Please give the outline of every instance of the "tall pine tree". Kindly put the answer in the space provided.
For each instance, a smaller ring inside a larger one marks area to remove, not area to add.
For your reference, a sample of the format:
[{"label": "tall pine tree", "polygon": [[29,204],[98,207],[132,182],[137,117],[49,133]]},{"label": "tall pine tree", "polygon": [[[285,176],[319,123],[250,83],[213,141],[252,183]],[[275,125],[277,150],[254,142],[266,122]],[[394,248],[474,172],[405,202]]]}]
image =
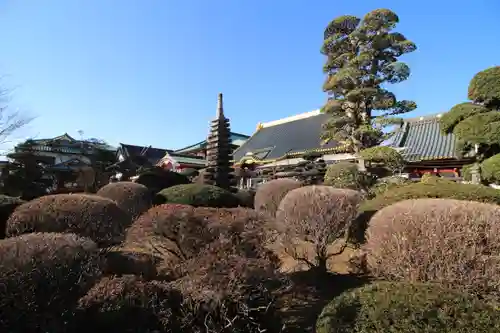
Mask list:
[{"label": "tall pine tree", "polygon": [[322,139],[326,141],[332,140],[344,145],[347,150],[357,154],[362,149],[378,145],[391,134],[383,130],[388,126],[400,123],[402,119],[395,116],[415,110],[416,102],[396,99],[396,95],[387,89],[387,85],[402,82],[410,77],[410,69],[408,65],[398,61],[398,57],[416,50],[416,45],[400,33],[392,31],[400,20],[395,13],[387,9],[377,9],[365,15],[363,19],[349,15],[336,18],[325,29],[323,45],[321,51],[327,58],[323,69],[327,76],[323,89],[330,96],[322,111],[332,116],[325,125]]}]

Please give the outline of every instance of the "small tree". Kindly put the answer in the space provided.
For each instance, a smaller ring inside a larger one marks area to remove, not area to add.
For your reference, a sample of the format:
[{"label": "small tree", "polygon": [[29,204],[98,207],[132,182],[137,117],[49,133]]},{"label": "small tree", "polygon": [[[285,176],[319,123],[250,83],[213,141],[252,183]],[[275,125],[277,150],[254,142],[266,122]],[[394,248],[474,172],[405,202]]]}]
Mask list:
[{"label": "small tree", "polygon": [[393,117],[416,109],[414,101],[398,100],[394,94],[384,87],[388,84],[403,82],[410,76],[410,69],[406,64],[398,61],[398,57],[416,50],[416,45],[400,33],[392,31],[400,19],[395,13],[387,9],[377,9],[365,15],[363,19],[348,15],[337,17],[327,26],[321,51],[327,58],[323,71],[328,75],[322,90],[328,93],[329,99],[321,111],[331,115],[329,122],[324,125],[323,139],[337,141],[345,146],[347,150],[356,153],[362,149],[378,145],[389,135],[382,130],[388,126],[401,123],[401,119]]},{"label": "small tree", "polygon": [[404,160],[401,154],[393,148],[385,146],[378,146],[365,149],[360,152],[360,156],[367,162],[380,163],[394,175],[395,174],[402,171],[404,164]]},{"label": "small tree", "polygon": [[[279,206],[276,217],[278,225],[278,231],[282,236],[282,242],[286,252],[295,259],[305,263],[311,267],[317,268],[319,272],[327,272],[327,261],[330,257],[341,254],[347,246],[347,234],[350,226],[358,212],[358,207],[362,199],[361,193],[353,190],[345,189],[336,189],[329,186],[319,186],[313,185],[292,190],[284,197]],[[296,241],[302,241],[312,245],[314,249],[315,260],[310,260],[304,248]],[[339,239],[344,239],[338,252],[329,252],[329,246]]]}]

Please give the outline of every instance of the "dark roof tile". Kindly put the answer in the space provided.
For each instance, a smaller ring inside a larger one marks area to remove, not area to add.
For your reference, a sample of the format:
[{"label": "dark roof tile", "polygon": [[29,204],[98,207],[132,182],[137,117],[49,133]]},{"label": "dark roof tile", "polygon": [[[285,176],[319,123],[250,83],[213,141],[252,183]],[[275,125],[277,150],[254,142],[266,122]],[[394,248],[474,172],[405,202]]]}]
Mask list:
[{"label": "dark roof tile", "polygon": [[233,153],[233,160],[238,161],[248,153],[250,152],[261,159],[274,159],[279,158],[288,153],[300,152],[320,148],[335,148],[338,143],[332,142],[321,146],[321,138],[322,126],[329,117],[325,114],[319,114],[304,118],[286,122],[261,128]]},{"label": "dark roof tile", "polygon": [[126,152],[126,154],[130,157],[140,156],[142,152],[146,149],[145,157],[154,164],[164,157],[167,152],[172,152],[171,150],[149,147],[140,146],[125,144],[120,144],[122,149]]}]

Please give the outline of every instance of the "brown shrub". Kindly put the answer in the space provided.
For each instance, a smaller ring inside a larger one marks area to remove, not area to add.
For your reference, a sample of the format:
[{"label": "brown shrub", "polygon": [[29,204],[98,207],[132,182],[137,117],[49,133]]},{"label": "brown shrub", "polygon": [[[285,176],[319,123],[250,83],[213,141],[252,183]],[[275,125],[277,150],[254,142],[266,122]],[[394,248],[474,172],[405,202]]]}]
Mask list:
[{"label": "brown shrub", "polygon": [[419,199],[399,202],[380,210],[372,217],[367,232],[367,242],[364,248],[367,254],[368,267],[375,276],[394,281],[423,282],[437,282],[452,288],[468,290],[482,294],[500,295],[500,262],[498,258],[500,251],[500,207],[496,205],[448,199]]},{"label": "brown shrub", "polygon": [[158,276],[157,265],[160,259],[152,255],[145,253],[135,252],[119,249],[104,253],[103,257],[104,261],[104,266],[103,273],[106,275],[120,276],[127,275],[134,275],[142,277],[147,280],[156,279]]},{"label": "brown shrub", "polygon": [[302,183],[299,182],[292,179],[285,178],[283,179],[278,179],[267,182],[263,184],[258,187],[255,195],[254,204],[255,210],[260,211],[258,212],[266,213],[274,217],[281,201],[289,191],[301,187]]},{"label": "brown shrub", "polygon": [[112,200],[93,195],[75,194],[59,194],[41,197],[25,203],[19,206],[8,219],[6,231],[9,237],[34,232],[74,233],[81,236],[88,237],[94,241],[100,246],[107,246],[120,243],[124,237],[126,228],[131,224],[131,220],[127,213],[118,207]]},{"label": "brown shrub", "polygon": [[247,332],[259,332],[258,329],[266,329],[270,332],[277,332],[281,327],[274,301],[274,296],[278,289],[286,286],[286,280],[278,273],[279,259],[266,246],[270,224],[268,217],[249,209],[241,208],[226,209],[206,208],[195,208],[194,213],[205,219],[205,225],[211,238],[197,251],[197,255],[181,262],[175,268],[178,279],[171,284],[180,290],[185,298],[184,306],[188,315],[184,320],[191,328],[191,332],[205,332],[205,323],[210,331],[235,332],[243,329]]},{"label": "brown shrub", "polygon": [[65,325],[65,321],[71,320],[75,304],[101,275],[100,262],[97,245],[89,239],[79,237],[73,234],[41,233],[35,233],[12,238],[8,238],[0,241],[0,287],[0,322],[5,332],[60,332],[71,331],[71,328]]},{"label": "brown shrub", "polygon": [[132,182],[119,182],[108,184],[100,189],[96,195],[113,200],[120,208],[129,213],[132,219],[134,219],[149,209],[152,205],[152,195],[149,189],[145,186],[141,184]]},{"label": "brown shrub", "polygon": [[[328,258],[342,253],[347,245],[346,240],[338,253],[328,253],[328,246],[341,237],[346,239],[348,229],[358,212],[358,208],[363,196],[357,191],[346,189],[337,189],[329,186],[313,185],[291,190],[282,200],[278,210],[276,219],[278,224],[278,228],[285,251],[295,259],[306,263],[311,267],[316,267],[322,271],[326,271],[326,265]],[[316,263],[310,262],[307,258],[306,254],[301,252],[301,247],[297,245],[297,240],[312,243],[315,251]]]},{"label": "brown shrub", "polygon": [[78,302],[78,332],[85,332],[160,332],[181,332],[176,322],[179,316],[178,311],[181,301],[179,293],[158,281],[147,282],[133,276],[124,276],[122,277],[105,277],[98,283],[83,297]]}]

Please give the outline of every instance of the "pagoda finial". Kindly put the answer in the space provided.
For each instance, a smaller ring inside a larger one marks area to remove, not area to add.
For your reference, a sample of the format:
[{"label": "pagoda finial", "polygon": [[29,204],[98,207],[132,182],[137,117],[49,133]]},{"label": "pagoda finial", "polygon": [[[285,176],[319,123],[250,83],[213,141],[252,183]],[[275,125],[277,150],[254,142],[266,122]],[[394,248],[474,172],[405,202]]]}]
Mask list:
[{"label": "pagoda finial", "polygon": [[217,119],[224,117],[223,108],[223,94],[221,93],[218,94],[217,109]]}]

